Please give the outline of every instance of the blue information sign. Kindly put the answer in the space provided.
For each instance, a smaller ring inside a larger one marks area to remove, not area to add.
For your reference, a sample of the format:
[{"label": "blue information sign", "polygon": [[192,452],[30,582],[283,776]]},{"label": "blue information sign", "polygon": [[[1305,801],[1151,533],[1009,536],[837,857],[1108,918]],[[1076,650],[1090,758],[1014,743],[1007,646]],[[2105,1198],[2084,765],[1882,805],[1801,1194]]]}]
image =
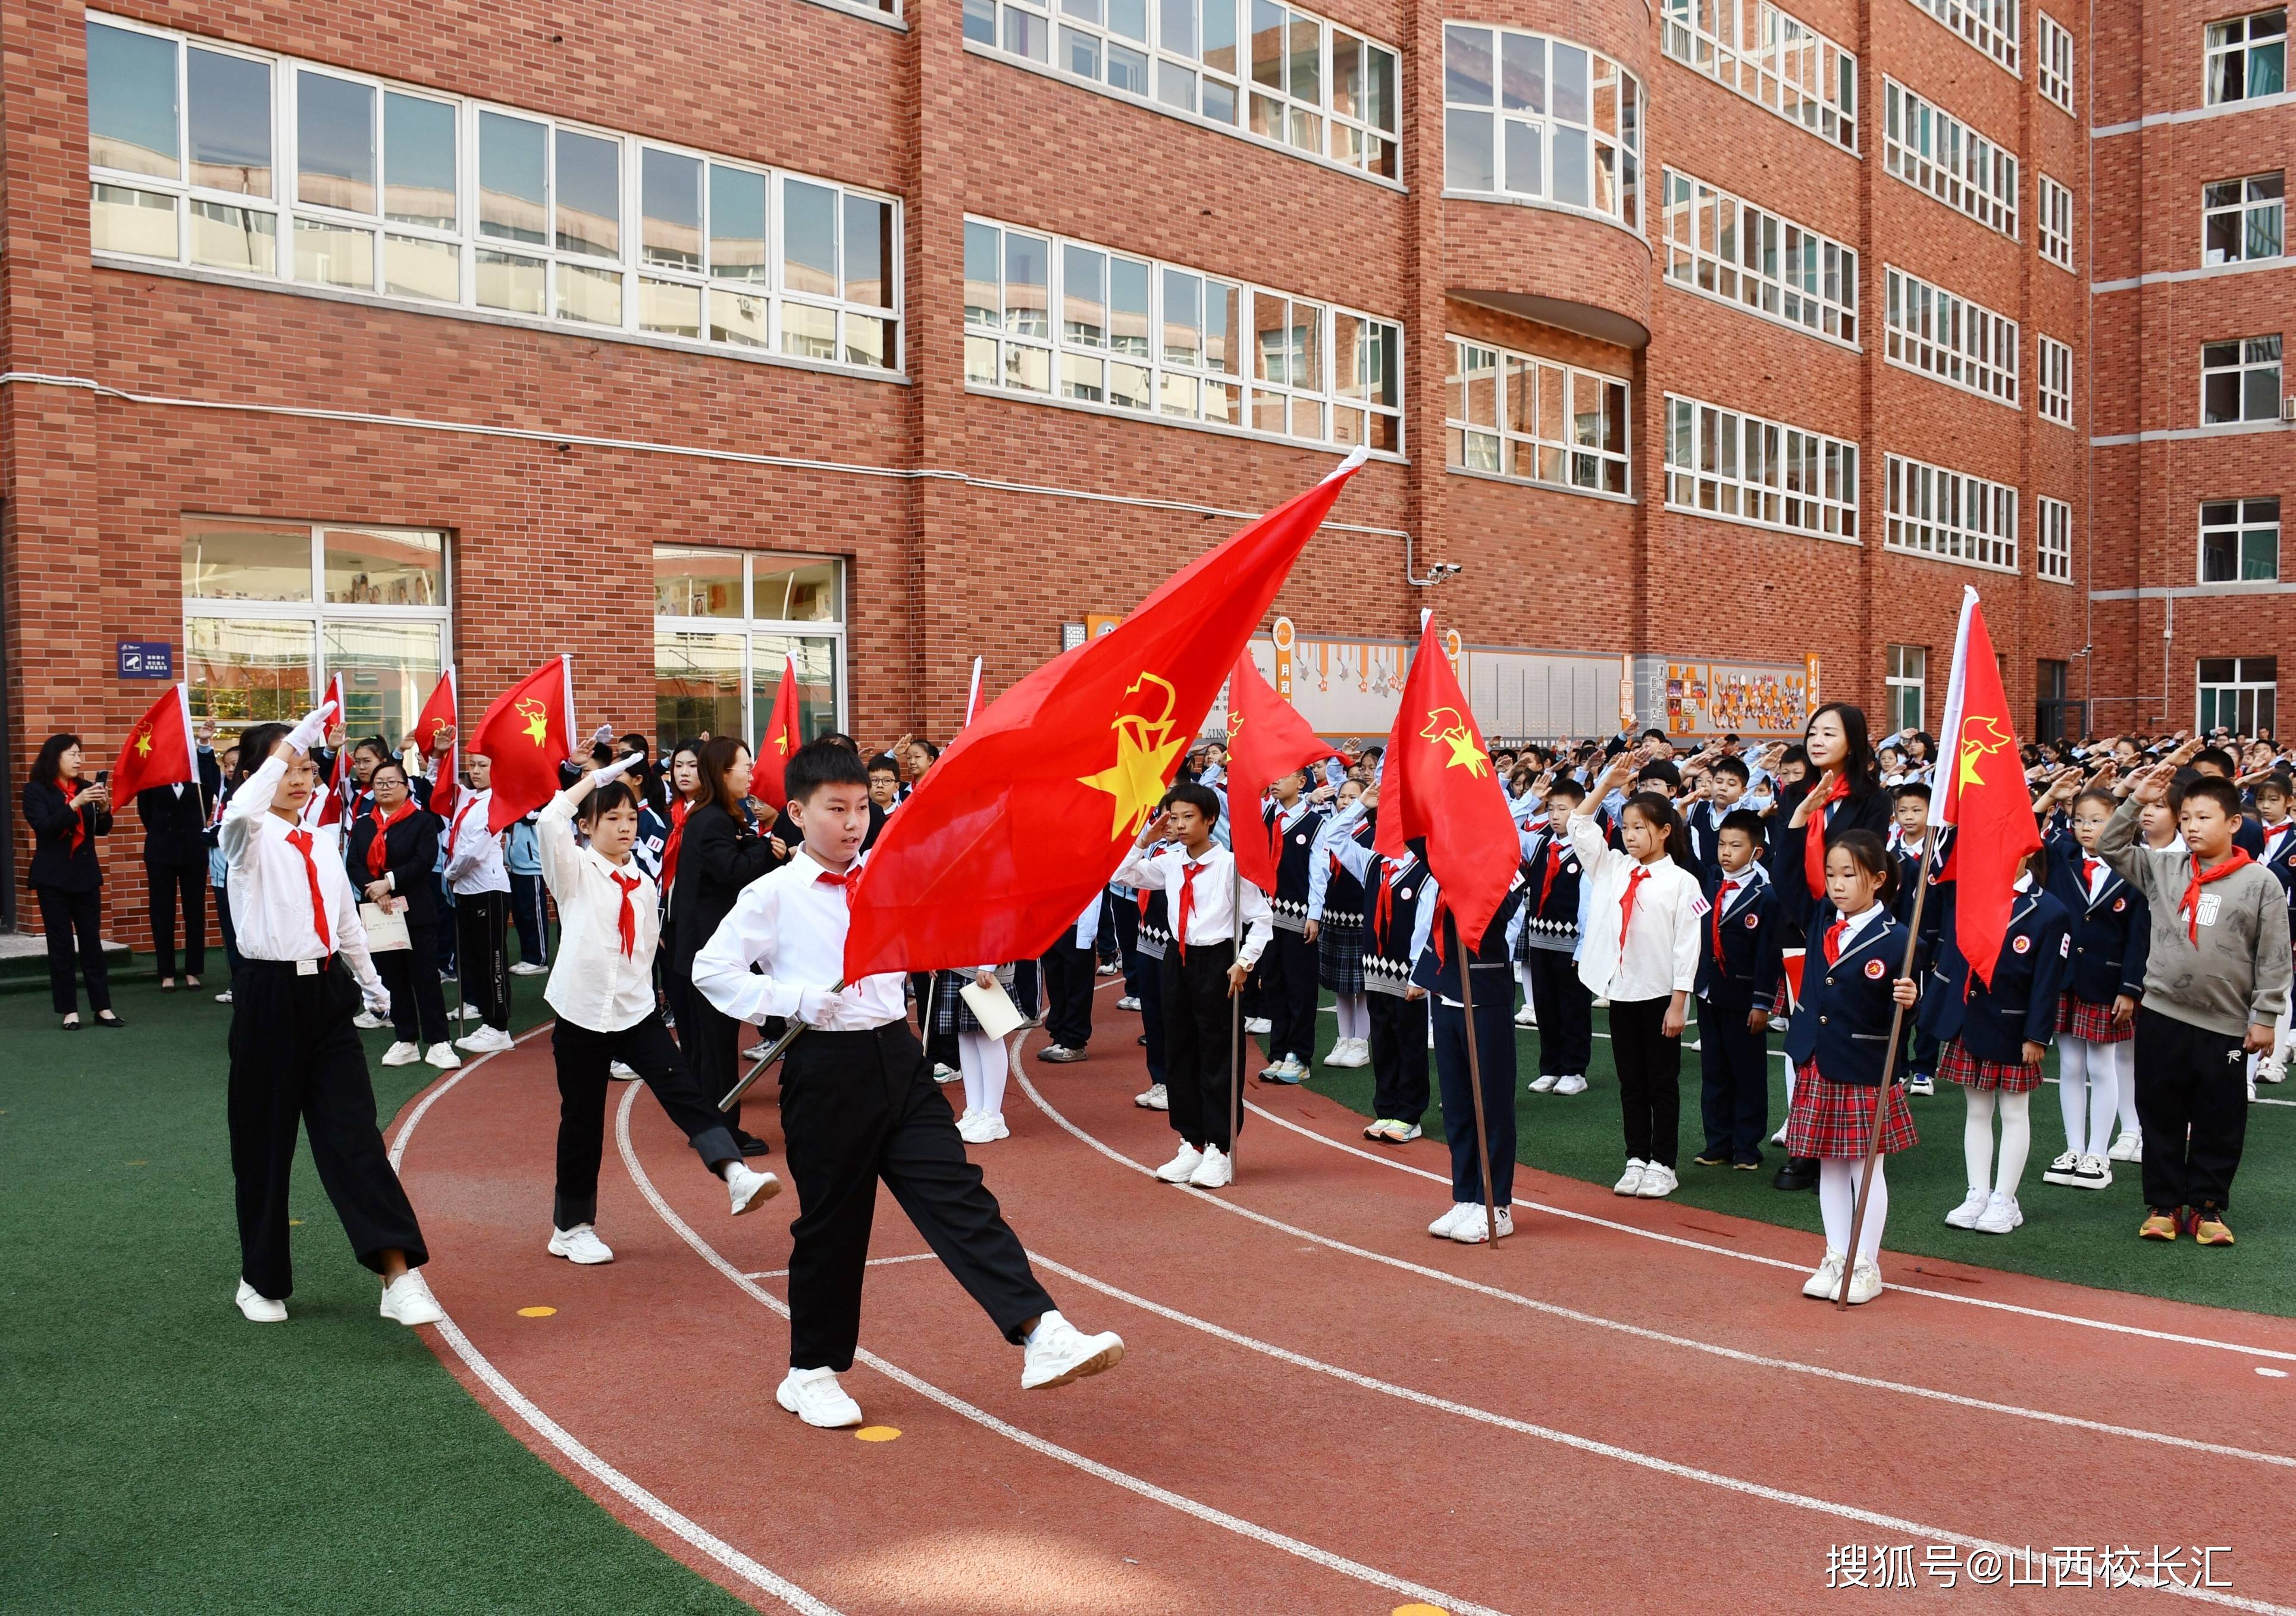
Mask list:
[{"label": "blue information sign", "polygon": [[173,680],[174,671],[171,642],[124,641],[117,642],[118,677],[123,679]]}]

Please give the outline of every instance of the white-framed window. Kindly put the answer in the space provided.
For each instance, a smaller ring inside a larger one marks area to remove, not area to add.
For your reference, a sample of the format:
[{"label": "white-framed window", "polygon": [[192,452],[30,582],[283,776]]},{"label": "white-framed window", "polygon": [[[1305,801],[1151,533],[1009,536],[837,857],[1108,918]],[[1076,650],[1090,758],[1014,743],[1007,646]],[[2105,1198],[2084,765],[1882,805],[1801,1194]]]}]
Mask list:
[{"label": "white-framed window", "polygon": [[2041,417],[2069,428],[2072,424],[2073,358],[2071,348],[2041,333],[2038,340],[2038,365],[2037,407]]},{"label": "white-framed window", "polygon": [[2071,582],[2070,504],[2067,502],[2043,496],[2036,500],[2036,574],[2042,580]]},{"label": "white-framed window", "polygon": [[2282,338],[2277,334],[2206,343],[2202,353],[2202,413],[2203,424],[2275,421],[2280,417],[2282,391]]},{"label": "white-framed window", "polygon": [[1642,86],[1612,60],[1583,45],[1522,30],[1456,22],[1445,23],[1445,192],[1536,200],[1615,219],[1640,234]]},{"label": "white-framed window", "polygon": [[1913,0],[1916,5],[2013,74],[2020,73],[2019,0]]},{"label": "white-framed window", "polygon": [[2244,735],[2276,727],[2276,657],[2200,658],[2196,667],[2198,728],[2204,734],[2220,726]]},{"label": "white-framed window", "polygon": [[1886,357],[1890,363],[2013,407],[2019,404],[2019,329],[2016,321],[1902,270],[1885,265]]},{"label": "white-framed window", "polygon": [[1857,447],[1854,443],[1693,399],[1670,395],[1666,399],[1666,504],[1670,509],[1736,522],[1854,543],[1857,541]]},{"label": "white-framed window", "polygon": [[2198,581],[2204,584],[2271,580],[2278,578],[2281,530],[2281,502],[2276,496],[2204,501],[2200,507]]},{"label": "white-framed window", "polygon": [[968,44],[1076,78],[1148,104],[1284,150],[1294,151],[1388,179],[1399,178],[1400,73],[1396,49],[1277,0],[964,0],[963,35]]},{"label": "white-framed window", "polygon": [[1858,149],[1855,54],[1767,0],[1663,0],[1662,47],[1666,54],[1851,152]]},{"label": "white-framed window", "polygon": [[1889,715],[1895,730],[1922,731],[1925,724],[1926,646],[1892,644],[1886,647],[1885,682]]},{"label": "white-framed window", "polygon": [[1365,442],[1382,455],[1402,451],[1402,335],[1398,323],[1088,243],[982,219],[965,220],[965,373],[968,387],[1139,413],[1145,419],[1187,422],[1343,448]]},{"label": "white-framed window", "polygon": [[620,331],[751,357],[775,354],[871,372],[901,369],[899,199],[510,109],[90,15],[88,22],[92,245],[95,254],[166,262],[390,299],[414,308],[472,309],[586,332]]},{"label": "white-framed window", "polygon": [[2044,174],[2038,176],[2037,241],[2040,257],[2070,272],[2073,269],[2073,193]]},{"label": "white-framed window", "polygon": [[703,734],[757,737],[771,711],[790,656],[797,658],[799,733],[806,739],[844,727],[846,566],[841,558],[660,544],[652,548],[657,748],[665,757],[678,742]]},{"label": "white-framed window", "polygon": [[2207,25],[2205,39],[2205,103],[2212,105],[2279,94],[2285,90],[2286,10],[2285,6]]},{"label": "white-framed window", "polygon": [[1980,223],[2014,240],[2019,236],[2019,161],[2013,153],[1896,81],[1885,78],[1885,166],[1889,173]]},{"label": "white-framed window", "polygon": [[2038,87],[2045,97],[2070,115],[2074,111],[2074,43],[2072,34],[2045,11],[2038,12],[2037,53]]},{"label": "white-framed window", "polygon": [[1887,517],[1885,547],[1954,562],[2014,573],[2018,569],[2017,525],[2018,492],[2012,487],[1891,454],[1886,456]]},{"label": "white-framed window", "polygon": [[2208,183],[2203,187],[2203,267],[2277,258],[2284,250],[2284,170]]},{"label": "white-framed window", "polygon": [[1626,380],[1452,335],[1447,398],[1447,463],[1451,470],[1481,472],[1552,487],[1625,497],[1631,488],[1629,384]]},{"label": "white-framed window", "polygon": [[1857,255],[1855,250],[1702,180],[1670,168],[1665,171],[1664,226],[1668,253],[1665,273],[1673,284],[1723,300],[1770,319],[1853,346],[1857,340]]},{"label": "white-framed window", "polygon": [[186,514],[180,522],[186,678],[193,714],[225,724],[293,720],[308,710],[336,672],[345,674],[345,726],[353,738],[380,734],[395,748],[408,731],[449,659],[450,619],[448,535],[439,529]]}]

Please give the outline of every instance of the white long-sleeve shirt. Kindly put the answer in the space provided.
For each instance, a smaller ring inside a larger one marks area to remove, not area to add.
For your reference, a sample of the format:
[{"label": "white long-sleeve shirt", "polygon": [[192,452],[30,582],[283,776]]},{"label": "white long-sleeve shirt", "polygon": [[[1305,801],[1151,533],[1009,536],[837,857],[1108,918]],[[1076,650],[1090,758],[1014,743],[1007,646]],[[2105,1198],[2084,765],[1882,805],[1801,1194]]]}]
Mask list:
[{"label": "white long-sleeve shirt", "polygon": [[[312,835],[309,846],[300,851],[288,839],[291,833],[311,835],[298,824],[269,812],[286,773],[284,759],[269,757],[232,795],[221,816],[217,841],[226,861],[227,890],[238,947],[244,957],[270,961],[319,961],[339,954],[362,985],[377,981],[355,891],[340,857],[326,837]],[[320,915],[314,915],[311,877],[316,872]]]},{"label": "white long-sleeve shirt", "polygon": [[1215,945],[1231,940],[1237,935],[1236,918],[1231,908],[1231,883],[1238,886],[1244,931],[1236,958],[1247,966],[1255,964],[1273,937],[1272,913],[1265,892],[1250,882],[1235,882],[1233,855],[1226,847],[1208,846],[1201,858],[1192,859],[1185,848],[1173,845],[1150,856],[1135,846],[1112,879],[1137,888],[1162,889],[1167,892],[1168,915],[1176,931],[1180,923],[1180,902],[1189,865],[1195,865],[1186,936],[1181,939],[1189,947]]},{"label": "white long-sleeve shirt", "polygon": [[[849,911],[844,883],[800,845],[786,864],[750,882],[692,964],[693,984],[724,1014],[752,1023],[772,1016],[796,1020],[830,1030],[868,1030],[906,1017],[903,973],[897,972],[874,974],[831,995],[841,980]],[[857,859],[844,874],[847,881],[857,876],[864,862]]]},{"label": "white long-sleeve shirt", "polygon": [[461,895],[510,891],[510,885],[503,857],[502,835],[488,830],[491,791],[466,792],[448,823],[445,872],[455,893]]},{"label": "white long-sleeve shirt", "polygon": [[[542,875],[559,909],[562,932],[545,999],[564,1019],[590,1031],[616,1032],[638,1024],[656,1010],[651,971],[660,932],[659,906],[653,884],[632,858],[619,865],[577,841],[573,823],[576,802],[570,792],[560,792],[538,815],[535,830]],[[619,926],[625,891],[616,877],[636,882],[626,893],[634,921],[633,947],[624,954]]]},{"label": "white long-sleeve shirt", "polygon": [[[1580,813],[1570,820],[1570,841],[1582,864],[1582,890],[1587,891],[1578,964],[1582,981],[1595,995],[1618,1001],[1642,1001],[1693,990],[1700,958],[1700,923],[1708,908],[1696,876],[1665,856],[1645,865],[1605,844],[1595,817]],[[1636,871],[1646,873],[1637,888],[1632,920],[1621,950],[1622,898]]]}]

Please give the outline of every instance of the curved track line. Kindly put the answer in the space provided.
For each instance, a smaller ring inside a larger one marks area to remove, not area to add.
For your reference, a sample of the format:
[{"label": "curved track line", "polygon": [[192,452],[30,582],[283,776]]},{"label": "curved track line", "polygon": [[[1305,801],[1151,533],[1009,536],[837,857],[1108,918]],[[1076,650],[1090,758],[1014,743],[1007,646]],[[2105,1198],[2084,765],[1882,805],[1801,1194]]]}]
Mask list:
[{"label": "curved track line", "polygon": [[[906,1389],[1030,1450],[1212,1525],[1378,1587],[1439,1606],[1454,1616],[1505,1616],[1500,1612],[1373,1568],[1223,1511],[1076,1453],[1014,1425],[863,1349],[855,1359]],[[616,1113],[616,1140],[630,1177],[661,1219],[706,1262],[748,1295],[786,1321],[789,1307],[753,1283],[697,1234],[660,1194],[637,1156],[627,1127],[636,1086],[632,1086]],[[2259,1605],[2274,1616],[2296,1616]]]},{"label": "curved track line", "polygon": [[[595,1454],[554,1421],[496,1369],[448,1317],[438,1327],[439,1334],[466,1366],[538,1435],[585,1472],[679,1539],[761,1591],[769,1594],[804,1616],[841,1616],[840,1612],[702,1528]],[[434,1103],[493,1057],[490,1053],[462,1067],[427,1092],[399,1127],[388,1155],[394,1172],[398,1169],[414,1131]],[[520,1037],[513,1048],[550,1029],[547,1024]]]},{"label": "curved track line", "polygon": [[[1456,1274],[1349,1243],[1193,1188],[1179,1186],[1199,1201],[1294,1238],[1528,1309],[1653,1342],[1698,1352],[1753,1366],[1789,1372],[1871,1390],[1887,1391],[1966,1408],[2278,1467],[2296,1469],[2296,1456],[2246,1449],[1837,1370],[1798,1360],[1775,1358],[1617,1320],[1468,1279]],[[1094,1150],[1136,1172],[1152,1176],[1152,1169],[1125,1155],[1086,1132],[1051,1105],[1023,1073],[1016,1077],[1025,1093],[1053,1121]]]}]

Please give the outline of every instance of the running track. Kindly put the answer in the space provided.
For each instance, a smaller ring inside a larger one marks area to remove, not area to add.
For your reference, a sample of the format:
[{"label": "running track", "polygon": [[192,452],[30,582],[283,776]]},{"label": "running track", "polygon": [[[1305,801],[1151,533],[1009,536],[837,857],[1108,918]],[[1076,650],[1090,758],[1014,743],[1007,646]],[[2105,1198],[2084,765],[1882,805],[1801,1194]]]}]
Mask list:
[{"label": "running track", "polygon": [[[556,1098],[545,1034],[427,1089],[397,1125],[392,1148],[438,1253],[426,1272],[451,1319],[430,1335],[446,1364],[504,1425],[632,1529],[761,1609],[816,1613],[1394,1612],[1655,1609],[1715,1594],[1796,1612],[1861,1597],[1826,1586],[1833,1545],[1912,1545],[1912,1557],[2104,1545],[2172,1548],[2226,1544],[2214,1589],[2132,1587],[2086,1595],[2127,1610],[2296,1609],[2296,1325],[1884,1253],[1885,1296],[1847,1316],[1799,1297],[1813,1237],[1524,1170],[1517,1176],[1518,1235],[1494,1251],[1429,1240],[1423,1226],[1447,1201],[1442,1146],[1363,1146],[1355,1114],[1310,1092],[1256,1087],[1235,1187],[1212,1195],[1151,1181],[1173,1139],[1162,1115],[1136,1110],[1137,1047],[1119,1036],[1078,1066],[1016,1062],[1005,1112],[1015,1136],[981,1151],[991,1185],[1070,1317],[1124,1333],[1130,1355],[1115,1374],[1047,1393],[1019,1390],[1019,1361],[969,1301],[883,1194],[852,1390],[882,1441],[807,1429],[772,1403],[788,1340],[781,1309],[793,1194],[739,1221],[658,1107],[636,1087],[616,1086],[598,1227],[619,1260],[583,1270],[545,1255]],[[1946,1595],[1988,1610],[2061,1610],[2075,1590],[2008,1587],[2005,1579]]]}]

